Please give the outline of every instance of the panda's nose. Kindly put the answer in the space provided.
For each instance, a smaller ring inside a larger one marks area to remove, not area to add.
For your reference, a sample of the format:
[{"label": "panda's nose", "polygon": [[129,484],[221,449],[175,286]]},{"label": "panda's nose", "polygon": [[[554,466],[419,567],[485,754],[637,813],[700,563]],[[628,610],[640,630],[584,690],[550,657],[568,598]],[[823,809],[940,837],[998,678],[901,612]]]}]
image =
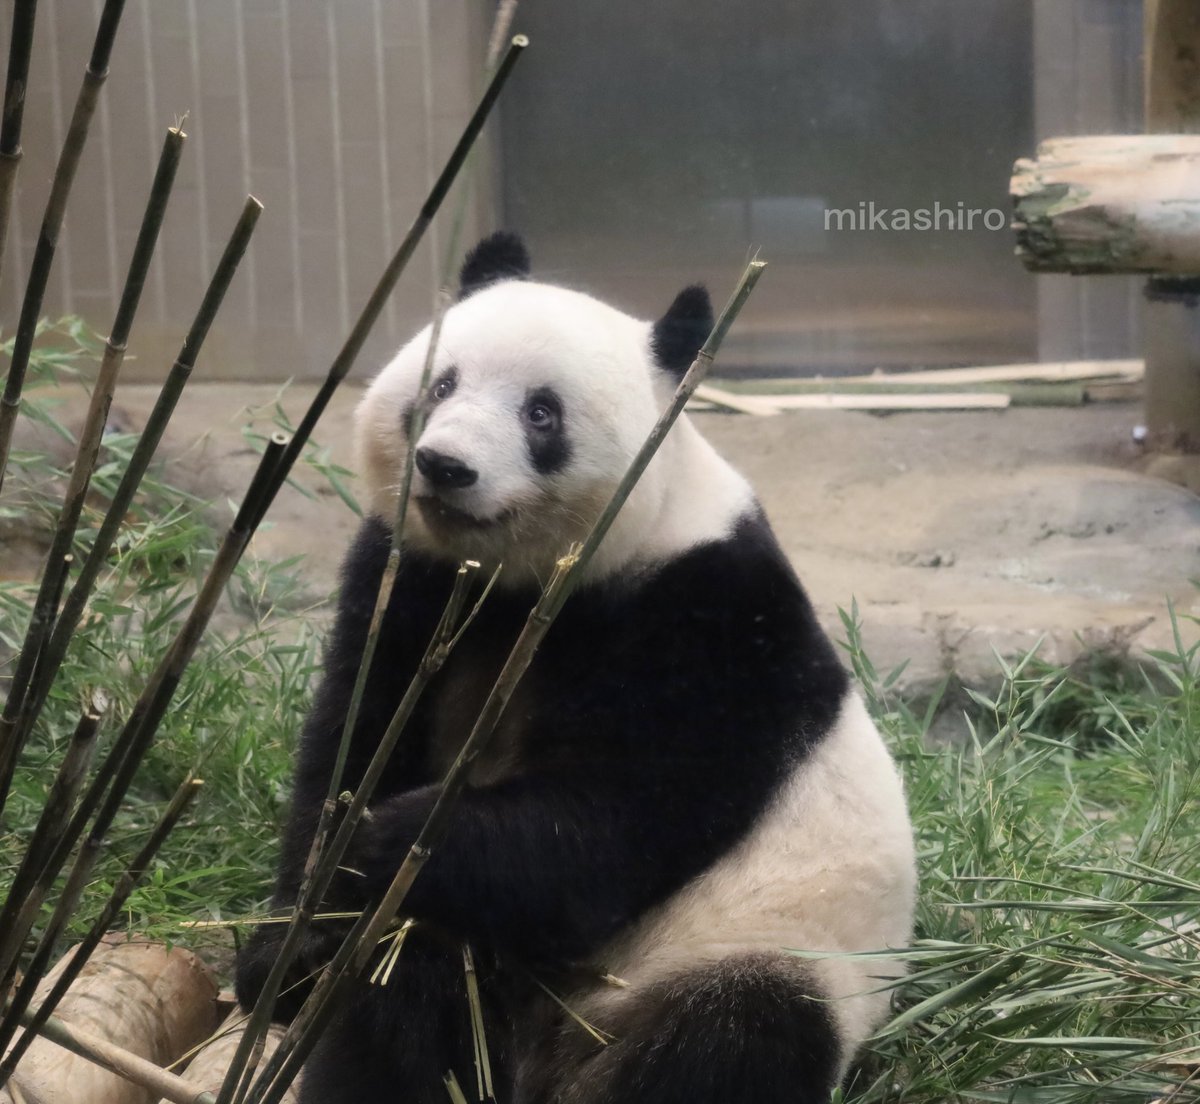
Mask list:
[{"label": "panda's nose", "polygon": [[416,450],[415,459],[417,468],[435,487],[455,489],[468,487],[477,481],[478,473],[459,459],[422,446]]}]

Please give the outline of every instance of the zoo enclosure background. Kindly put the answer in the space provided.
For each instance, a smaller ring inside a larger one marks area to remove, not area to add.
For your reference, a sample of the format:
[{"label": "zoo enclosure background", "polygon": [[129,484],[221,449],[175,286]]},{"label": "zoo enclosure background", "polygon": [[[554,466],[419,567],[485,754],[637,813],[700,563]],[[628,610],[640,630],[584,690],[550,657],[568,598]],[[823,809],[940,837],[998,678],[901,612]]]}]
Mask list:
[{"label": "zoo enclosure background", "polygon": [[[1006,210],[1010,163],[1052,134],[1140,130],[1140,4],[1119,0],[866,0],[844,6],[824,0],[609,0],[521,0],[515,26],[534,40],[504,96],[476,175],[466,238],[502,224],[527,235],[538,274],[592,291],[646,317],[662,307],[678,287],[700,278],[720,296],[749,247],[759,246],[774,267],[727,346],[725,364],[757,372],[835,372],[875,367],[1131,355],[1137,346],[1137,282],[1028,276],[1013,259],[1010,232],[825,232],[824,207],[956,205]],[[102,330],[109,325],[162,133],[185,110],[190,141],[134,338],[128,377],[154,380],[164,374],[246,192],[264,200],[264,219],[204,356],[204,378],[273,379],[319,377],[421,201],[475,99],[494,4],[488,0],[129,0],[94,130],[70,204],[46,312],[77,313]],[[102,0],[40,0],[16,213],[0,279],[0,326],[11,331],[53,169]],[[397,291],[358,366],[367,375],[428,318],[440,238],[435,227]]]}]

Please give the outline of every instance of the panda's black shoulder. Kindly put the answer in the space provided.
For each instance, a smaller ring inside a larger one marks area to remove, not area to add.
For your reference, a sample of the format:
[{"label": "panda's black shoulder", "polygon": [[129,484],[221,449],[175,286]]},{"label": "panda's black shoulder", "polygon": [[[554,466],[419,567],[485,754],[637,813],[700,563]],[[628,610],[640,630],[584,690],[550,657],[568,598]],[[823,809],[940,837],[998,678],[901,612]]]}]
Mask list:
[{"label": "panda's black shoulder", "polygon": [[723,742],[733,726],[746,733],[746,739],[785,755],[806,750],[831,730],[849,688],[849,677],[802,587],[762,513],[757,508],[743,516],[727,535],[693,546],[636,577],[581,591],[565,608],[557,644],[574,644],[586,657],[603,656],[605,662],[575,680],[602,687],[589,706],[606,693],[619,696],[649,714],[668,708],[694,739],[710,729],[713,740]]}]

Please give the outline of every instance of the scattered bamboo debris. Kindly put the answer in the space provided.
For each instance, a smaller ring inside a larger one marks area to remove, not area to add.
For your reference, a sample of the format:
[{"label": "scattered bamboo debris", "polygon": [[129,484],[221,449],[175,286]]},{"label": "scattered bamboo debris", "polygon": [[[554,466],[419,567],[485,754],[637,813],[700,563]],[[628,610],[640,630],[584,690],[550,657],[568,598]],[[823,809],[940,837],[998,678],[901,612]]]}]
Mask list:
[{"label": "scattered bamboo debris", "polygon": [[697,389],[696,398],[712,407],[760,416],[771,416],[790,410],[825,409],[884,411],[1005,409],[1010,406],[1076,406],[1091,402],[1124,401],[1139,398],[1145,369],[1141,359],[1021,364],[895,372],[827,378],[722,380],[719,386],[707,385]]},{"label": "scattered bamboo debris", "polygon": [[[188,1083],[197,1090],[210,1094],[215,1099],[248,1023],[246,1014],[237,1009],[227,1018],[210,1039],[199,1047],[183,1069],[183,1075]],[[263,1056],[270,1058],[284,1033],[283,1026],[272,1024],[263,1038]],[[297,1091],[293,1086],[282,1098],[282,1104],[297,1104]]]}]

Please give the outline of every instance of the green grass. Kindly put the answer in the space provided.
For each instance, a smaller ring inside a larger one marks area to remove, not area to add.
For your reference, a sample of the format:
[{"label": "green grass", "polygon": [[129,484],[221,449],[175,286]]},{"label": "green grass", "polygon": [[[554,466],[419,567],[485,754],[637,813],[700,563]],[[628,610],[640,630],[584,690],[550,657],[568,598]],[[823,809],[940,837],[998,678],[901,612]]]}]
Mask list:
[{"label": "green grass", "polygon": [[917,836],[921,882],[917,943],[910,957],[910,975],[894,993],[895,1017],[875,1038],[846,1099],[862,1102],[1004,1101],[1013,1104],[1095,1104],[1200,1100],[1200,657],[1195,619],[1176,618],[1176,652],[1149,657],[1152,667],[1137,678],[1092,664],[1081,673],[1048,668],[1032,654],[1011,665],[996,659],[1004,680],[994,697],[973,693],[973,708],[962,718],[963,746],[936,746],[926,737],[932,710],[917,716],[892,696],[860,648],[856,616],[844,617],[851,660],[903,768]]},{"label": "green grass", "polygon": [[[290,774],[291,754],[319,654],[313,630],[293,611],[297,560],[272,565],[247,556],[227,592],[226,632],[210,630],[189,668],[110,837],[110,843],[69,934],[80,935],[188,769],[206,780],[198,802],[162,848],[150,877],[129,901],[124,917],[128,929],[198,945],[215,936],[184,929],[183,919],[213,919],[255,912],[270,892]],[[214,555],[220,528],[232,518],[234,503],[207,504],[168,484],[162,471],[152,468],[123,528],[17,773],[0,832],[0,893],[10,879],[83,704],[97,688],[110,699],[97,757],[102,756],[164,653]],[[72,434],[55,419],[55,383],[95,357],[95,340],[72,323],[47,328],[33,364],[39,386],[23,404],[25,414],[70,442]],[[1,511],[9,528],[46,531],[54,522],[64,474],[45,450],[14,453],[14,477],[8,481]],[[127,434],[109,434],[78,533],[77,556],[89,547],[136,438]],[[12,671],[11,655],[20,645],[36,589],[31,583],[0,582],[0,656],[0,681]]]},{"label": "green grass", "polygon": [[[867,1104],[972,1100],[1036,1104],[1108,1104],[1200,1100],[1200,699],[1196,620],[1179,617],[1176,652],[1151,657],[1146,672],[1099,662],[1062,672],[1029,657],[997,667],[998,690],[974,693],[961,720],[962,742],[950,747],[928,739],[935,704],[918,713],[894,696],[895,675],[881,676],[860,649],[856,612],[844,619],[848,655],[905,774],[918,841],[921,881],[918,932],[909,975],[893,994],[896,1016],[872,1041],[845,1098]],[[269,891],[295,741],[318,659],[314,635],[287,611],[297,563],[247,563],[230,589],[238,628],[208,636],[190,668],[121,818],[74,929],[81,931],[187,769],[198,769],[207,782],[200,801],[160,854],[151,877],[130,901],[124,919],[130,930],[196,945],[213,933],[187,928],[187,921],[253,915]],[[34,821],[82,701],[97,687],[113,699],[104,731],[111,738],[167,644],[214,551],[214,526],[228,521],[230,505],[208,506],[171,487],[160,474],[145,484],[24,761],[0,836],[0,893]],[[9,521],[42,528],[55,517],[58,471],[44,453],[16,455],[24,479],[9,482],[3,509]],[[47,331],[40,371],[61,377],[94,358],[95,340],[69,323]],[[86,548],[133,440],[118,434],[107,438],[94,501],[81,524],[80,545]],[[18,647],[33,595],[31,585],[0,584],[0,650]],[[26,412],[64,436],[49,404],[40,400]],[[349,505],[354,499],[344,484],[334,485]]]}]

